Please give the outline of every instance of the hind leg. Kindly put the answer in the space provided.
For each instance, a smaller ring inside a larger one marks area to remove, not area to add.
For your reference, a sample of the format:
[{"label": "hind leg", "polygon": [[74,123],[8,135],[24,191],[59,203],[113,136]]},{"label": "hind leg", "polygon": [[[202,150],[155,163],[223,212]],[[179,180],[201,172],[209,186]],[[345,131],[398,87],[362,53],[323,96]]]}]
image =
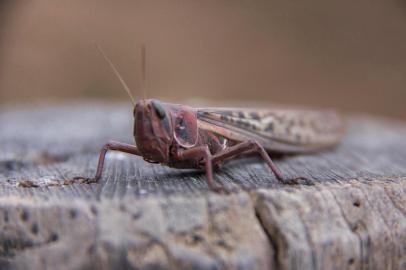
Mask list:
[{"label": "hind leg", "polygon": [[228,148],[219,153],[215,154],[212,158],[212,162],[215,164],[234,157],[241,154],[254,153],[258,153],[267,164],[276,177],[279,181],[285,184],[299,184],[299,180],[304,180],[307,185],[313,185],[310,179],[304,177],[300,177],[292,179],[286,179],[281,172],[273,162],[263,147],[259,143],[255,141],[250,140]]}]

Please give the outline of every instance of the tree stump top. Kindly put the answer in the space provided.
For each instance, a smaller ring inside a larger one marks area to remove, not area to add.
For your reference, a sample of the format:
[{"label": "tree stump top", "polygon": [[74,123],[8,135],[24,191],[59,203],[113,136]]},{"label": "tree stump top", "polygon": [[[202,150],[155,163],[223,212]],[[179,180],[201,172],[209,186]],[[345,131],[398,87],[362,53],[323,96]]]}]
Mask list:
[{"label": "tree stump top", "polygon": [[142,158],[112,151],[107,155],[105,171],[100,182],[95,184],[81,184],[73,180],[76,176],[90,177],[94,175],[99,152],[102,145],[110,140],[132,143],[132,109],[123,103],[82,103],[78,102],[0,110],[0,267],[14,269],[57,269],[63,265],[66,269],[101,268],[148,269],[152,268],[195,269],[267,269],[271,268],[290,269],[366,268],[395,269],[406,267],[406,250],[404,245],[406,238],[406,124],[398,122],[361,116],[349,116],[347,133],[342,143],[336,148],[312,154],[275,157],[274,161],[287,177],[304,176],[314,180],[315,186],[285,186],[279,183],[263,162],[255,157],[245,157],[227,162],[215,174],[216,181],[236,191],[228,195],[215,194],[208,189],[204,173],[191,170],[179,170],[145,162]]}]

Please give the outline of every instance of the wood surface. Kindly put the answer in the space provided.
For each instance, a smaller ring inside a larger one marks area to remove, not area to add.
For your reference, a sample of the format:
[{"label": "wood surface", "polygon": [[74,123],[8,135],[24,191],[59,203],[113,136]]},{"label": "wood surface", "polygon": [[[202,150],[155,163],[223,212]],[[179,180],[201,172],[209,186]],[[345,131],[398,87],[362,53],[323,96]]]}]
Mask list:
[{"label": "wood surface", "polygon": [[338,269],[406,269],[406,124],[389,120],[360,116],[348,117],[348,130],[343,142],[337,148],[307,155],[275,157],[274,161],[288,177],[305,176],[313,179],[315,186],[285,186],[279,183],[261,160],[255,157],[246,157],[226,163],[215,174],[216,179],[233,192],[227,195],[220,195],[209,191],[203,173],[190,170],[178,170],[144,162],[142,158],[114,152],[108,154],[103,178],[98,184],[84,184],[72,179],[77,176],[92,177],[95,171],[99,150],[104,143],[110,140],[132,143],[132,108],[125,103],[78,103],[45,104],[0,109],[0,269]]}]

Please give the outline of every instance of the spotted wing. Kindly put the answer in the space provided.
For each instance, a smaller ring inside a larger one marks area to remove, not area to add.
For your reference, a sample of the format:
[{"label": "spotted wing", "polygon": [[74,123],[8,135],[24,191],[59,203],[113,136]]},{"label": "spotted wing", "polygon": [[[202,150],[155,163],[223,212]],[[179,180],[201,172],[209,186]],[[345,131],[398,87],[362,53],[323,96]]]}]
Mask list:
[{"label": "spotted wing", "polygon": [[205,129],[225,137],[227,139],[239,142],[251,139],[259,142],[269,151],[285,153],[305,152],[312,151],[337,144],[340,140],[343,134],[343,124],[341,119],[338,114],[332,111],[315,111],[304,109],[287,109],[283,108],[265,109],[260,110],[256,109],[208,108],[204,109],[198,109],[198,120],[199,128]]}]

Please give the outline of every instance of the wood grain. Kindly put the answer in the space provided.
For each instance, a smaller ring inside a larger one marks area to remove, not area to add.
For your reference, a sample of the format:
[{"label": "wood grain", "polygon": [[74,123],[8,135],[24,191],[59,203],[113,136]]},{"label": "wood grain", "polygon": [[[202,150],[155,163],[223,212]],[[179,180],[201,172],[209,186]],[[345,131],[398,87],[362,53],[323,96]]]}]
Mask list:
[{"label": "wood grain", "polygon": [[309,155],[275,157],[275,162],[288,177],[305,176],[313,179],[315,186],[285,186],[280,184],[259,158],[251,157],[230,161],[215,173],[216,180],[234,191],[228,195],[220,195],[210,192],[201,172],[172,169],[144,162],[141,158],[119,153],[110,153],[107,158],[106,168],[100,183],[88,185],[71,181],[76,176],[90,177],[94,174],[99,148],[110,139],[131,143],[131,108],[125,104],[79,103],[51,104],[0,110],[0,269],[112,269],[116,268],[135,269],[331,269],[406,269],[406,166],[406,124],[363,116],[350,116],[347,134],[342,144],[334,149]]}]

